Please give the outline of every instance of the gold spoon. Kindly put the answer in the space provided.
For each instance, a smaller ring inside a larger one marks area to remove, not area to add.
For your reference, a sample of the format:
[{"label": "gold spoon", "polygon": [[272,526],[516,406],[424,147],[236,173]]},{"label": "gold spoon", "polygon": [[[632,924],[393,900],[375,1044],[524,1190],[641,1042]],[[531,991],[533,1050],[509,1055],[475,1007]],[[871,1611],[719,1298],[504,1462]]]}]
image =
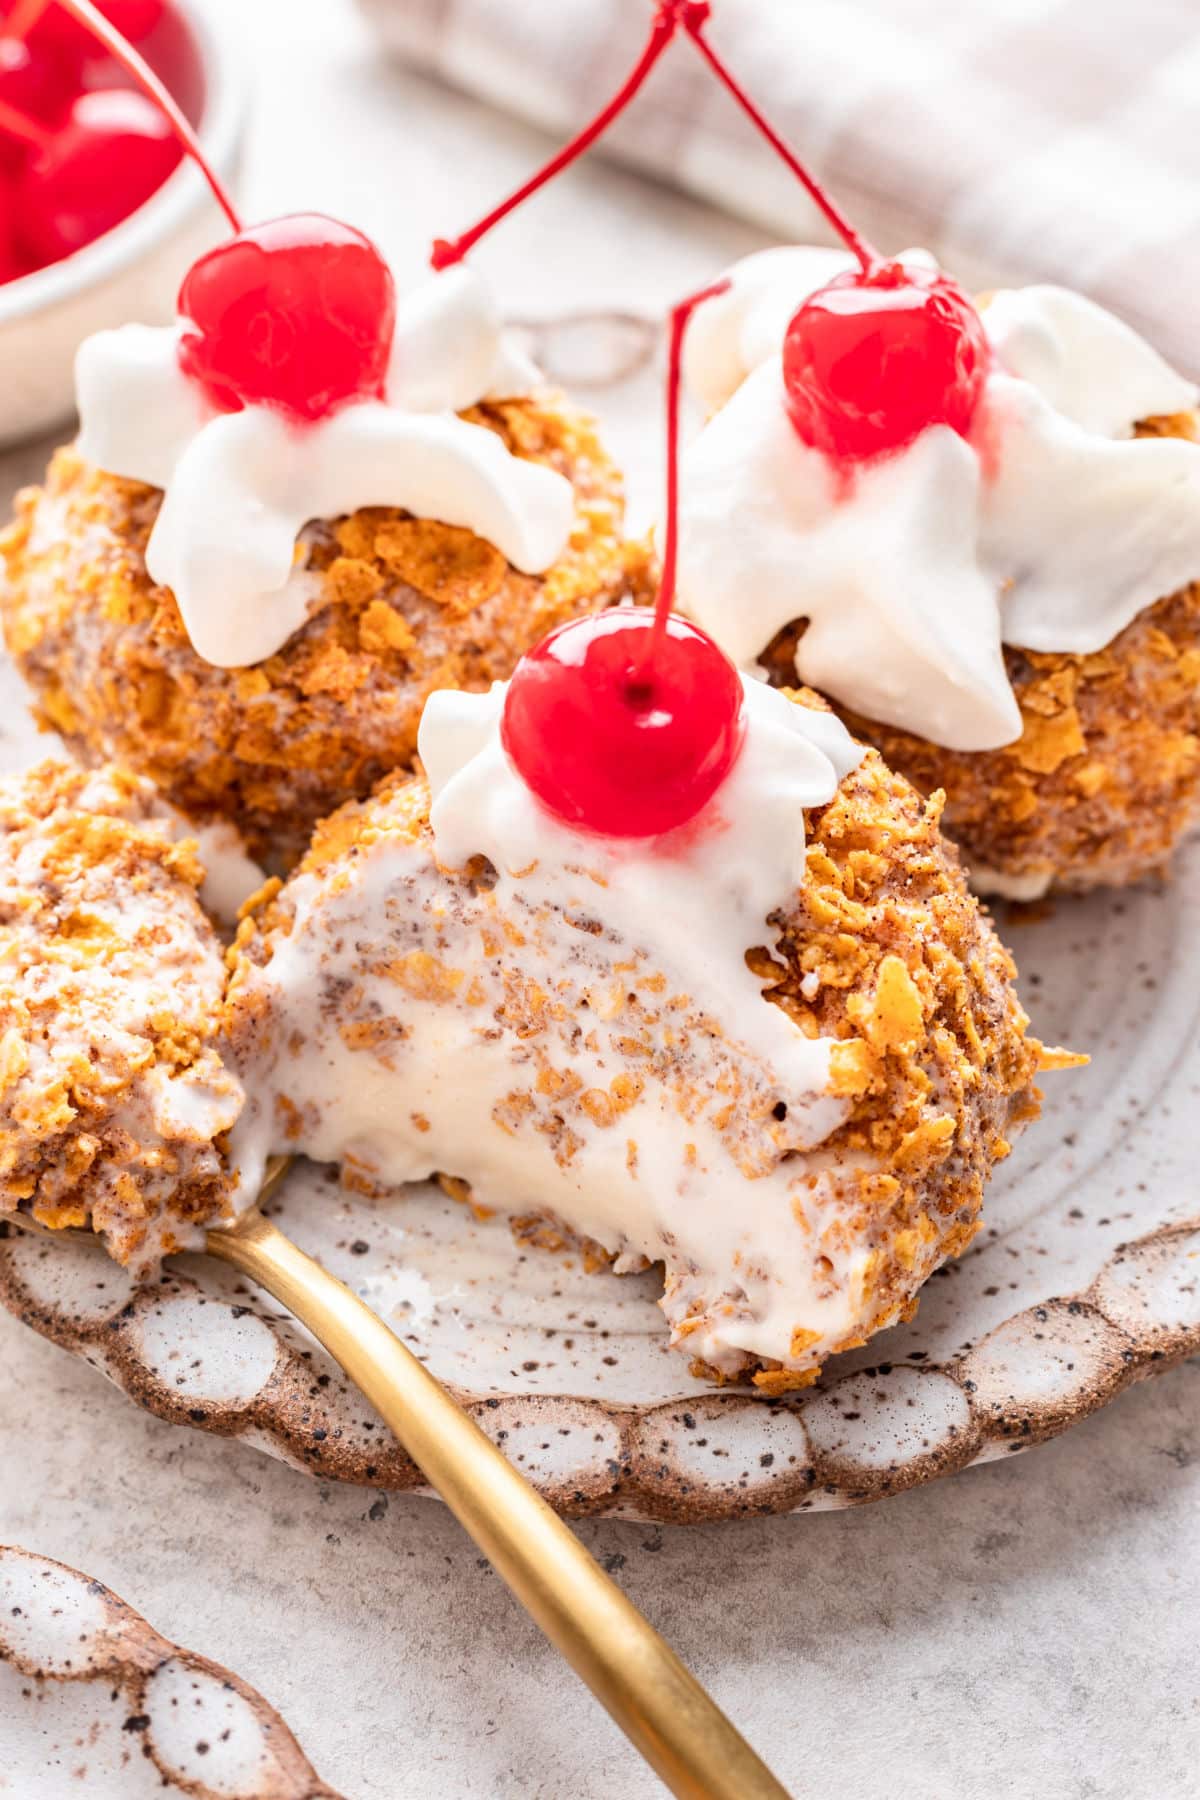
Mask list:
[{"label": "gold spoon", "polygon": [[[672,1793],[690,1800],[788,1800],[788,1794],[662,1638],[520,1473],[383,1321],[354,1293],[293,1243],[259,1210],[286,1173],[288,1158],[275,1158],[269,1166],[258,1201],[231,1225],[207,1231],[205,1251],[243,1272],[291,1311],[327,1349],[372,1405],[541,1629],[585,1682]],[[18,1213],[14,1222],[45,1235],[98,1241],[88,1231],[51,1231]]]}]

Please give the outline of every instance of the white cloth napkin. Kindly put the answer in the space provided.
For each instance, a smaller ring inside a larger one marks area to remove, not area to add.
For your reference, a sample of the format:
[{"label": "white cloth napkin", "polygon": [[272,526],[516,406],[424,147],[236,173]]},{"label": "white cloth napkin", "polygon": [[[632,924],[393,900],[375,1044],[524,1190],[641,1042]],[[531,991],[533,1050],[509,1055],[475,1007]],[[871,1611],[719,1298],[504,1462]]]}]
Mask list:
[{"label": "white cloth napkin", "polygon": [[[970,286],[1041,278],[1077,287],[1124,316],[1181,368],[1200,375],[1194,320],[1200,281],[1200,6],[1189,0],[715,0],[709,37],[774,121],[883,250],[925,243]],[[630,67],[648,31],[650,0],[359,0],[388,46],[406,61],[566,137],[592,113]],[[602,142],[605,151],[753,219],[785,240],[829,238],[798,186],[717,84],[682,33],[633,106]]]}]

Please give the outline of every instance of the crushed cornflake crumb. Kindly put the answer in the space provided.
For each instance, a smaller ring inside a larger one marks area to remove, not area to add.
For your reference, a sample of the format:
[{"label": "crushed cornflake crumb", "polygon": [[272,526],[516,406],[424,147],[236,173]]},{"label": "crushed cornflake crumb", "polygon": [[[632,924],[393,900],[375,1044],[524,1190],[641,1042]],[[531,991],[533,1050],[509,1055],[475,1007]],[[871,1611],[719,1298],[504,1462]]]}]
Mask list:
[{"label": "crushed cornflake crumb", "polygon": [[[1147,608],[1104,649],[1094,654],[1039,653],[1005,646],[1005,665],[1023,716],[1020,739],[996,751],[958,752],[840,709],[850,728],[925,794],[945,793],[945,829],[966,859],[1010,880],[1033,878],[1067,891],[1130,883],[1154,871],[1200,818],[1200,586],[1199,581]],[[796,626],[777,636],[762,660],[778,686],[795,683]],[[1139,436],[1200,437],[1195,414],[1180,414],[1142,422]]]},{"label": "crushed cornflake crumb", "polygon": [[220,1148],[242,1107],[243,1091],[214,1047],[223,987],[223,949],[196,896],[204,875],[193,840],[179,838],[179,822],[147,782],[109,767],[90,772],[48,761],[26,775],[0,780],[0,1213],[26,1211],[45,1227],[89,1226],[104,1237],[113,1256],[143,1272],[173,1249],[201,1242],[201,1227],[228,1216],[233,1183]]}]

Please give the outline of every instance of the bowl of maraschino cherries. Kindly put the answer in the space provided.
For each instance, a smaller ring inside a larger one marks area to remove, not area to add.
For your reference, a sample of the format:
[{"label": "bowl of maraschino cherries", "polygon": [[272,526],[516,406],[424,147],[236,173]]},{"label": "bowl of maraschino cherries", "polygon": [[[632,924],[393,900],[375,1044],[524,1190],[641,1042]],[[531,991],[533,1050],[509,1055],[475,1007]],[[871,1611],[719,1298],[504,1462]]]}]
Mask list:
[{"label": "bowl of maraschino cherries", "polygon": [[74,353],[83,337],[132,317],[170,319],[181,278],[198,254],[227,230],[218,205],[158,106],[144,93],[122,59],[127,46],[143,58],[186,120],[196,129],[211,167],[228,178],[236,161],[246,96],[229,9],[210,0],[94,0],[0,0],[0,393],[0,445],[17,442],[61,423],[74,409]]}]

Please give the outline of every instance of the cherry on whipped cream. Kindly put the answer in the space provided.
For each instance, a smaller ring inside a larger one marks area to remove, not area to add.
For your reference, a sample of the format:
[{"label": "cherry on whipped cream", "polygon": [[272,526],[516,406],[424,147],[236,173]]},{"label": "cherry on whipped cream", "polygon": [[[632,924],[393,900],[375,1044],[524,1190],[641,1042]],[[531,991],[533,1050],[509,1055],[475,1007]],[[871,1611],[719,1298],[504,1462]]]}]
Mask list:
[{"label": "cherry on whipped cream", "polygon": [[[625,607],[560,626],[520,660],[507,688],[501,724],[502,743],[517,772],[545,808],[577,830],[620,839],[656,838],[675,831],[697,818],[728,776],[744,740],[743,697],[740,676],[710,636],[671,612],[674,568],[673,505],[669,498],[664,574],[655,610]],[[705,0],[658,0],[645,47],[626,80],[592,120],[524,184],[457,239],[436,239],[430,259],[436,270],[457,263],[487,232],[581,155],[631,101],[679,29],[699,24],[709,13]],[[672,446],[677,436],[681,316],[673,330],[669,392]],[[669,457],[668,487],[675,481],[675,458]],[[683,309],[685,316],[704,296],[695,296]]]},{"label": "cherry on whipped cream", "polygon": [[349,402],[383,396],[395,320],[395,287],[389,267],[371,241],[355,228],[320,214],[296,214],[246,228],[199,259],[186,276],[179,293],[178,310],[193,328],[182,336],[178,358],[184,371],[200,382],[216,407],[234,411],[246,404],[270,405],[298,420],[315,421]]},{"label": "cherry on whipped cream", "polygon": [[790,321],[783,344],[783,374],[789,415],[801,439],[839,462],[857,461],[903,447],[929,426],[942,423],[965,437],[969,432],[987,375],[990,352],[979,315],[963,291],[944,273],[889,262],[843,273],[808,297]]},{"label": "cherry on whipped cream", "polygon": [[18,144],[24,157],[13,196],[18,247],[36,261],[52,261],[81,247],[117,223],[159,187],[185,151],[197,164],[233,228],[234,237],[199,259],[182,282],[178,307],[187,324],[180,341],[179,362],[217,408],[231,412],[249,404],[271,405],[297,421],[316,421],[350,401],[382,397],[394,331],[395,289],[389,266],[364,233],[320,214],[299,214],[244,228],[184,113],[132,43],[156,33],[167,15],[163,0],[103,0],[100,22],[69,0],[58,1],[35,18],[29,34],[74,45],[81,58],[99,44],[119,74],[133,78],[141,91],[104,87],[76,95],[64,122],[52,129],[0,102],[0,132]]},{"label": "cherry on whipped cream", "polygon": [[[667,499],[662,578],[655,612],[626,608],[563,626],[519,662],[505,697],[501,735],[507,754],[533,794],[548,810],[579,830],[628,839],[666,836],[695,820],[712,800],[737,760],[744,733],[742,687],[737,671],[710,637],[672,613],[677,559],[679,394],[682,336],[694,308],[727,286],[723,281],[682,301],[672,312],[667,381]],[[898,448],[934,422],[968,432],[986,374],[988,351],[979,318],[964,294],[940,271],[913,271],[879,256],[827,196],[726,69],[703,35],[711,10],[705,0],[668,0],[659,6],[643,58],[612,102],[538,174],[458,240],[436,240],[431,260],[438,269],[460,259],[490,228],[584,150],[635,92],[665,46],[681,27],[857,256],[861,268],[839,278],[804,303],[789,326],[784,368],[788,413],[801,436],[843,465]]]},{"label": "cherry on whipped cream", "polygon": [[801,438],[844,466],[903,447],[930,425],[945,424],[964,436],[969,433],[986,379],[990,351],[978,312],[956,283],[939,270],[912,268],[878,255],[809,172],[726,67],[705,37],[706,7],[683,19],[683,26],[714,73],[796,177],[861,265],[837,277],[802,303],[786,330],[783,360],[787,413]]},{"label": "cherry on whipped cream", "polygon": [[692,820],[714,796],[735,762],[744,734],[741,679],[709,635],[674,614],[660,624],[648,608],[620,608],[563,624],[521,659],[507,688],[500,732],[505,750],[531,792],[553,814],[580,831],[620,838],[649,838],[672,832]]},{"label": "cherry on whipped cream", "polygon": [[965,436],[970,429],[987,373],[988,349],[980,318],[964,292],[940,271],[913,270],[879,255],[818,183],[727,68],[704,36],[712,12],[708,0],[660,0],[642,56],[621,88],[588,125],[521,187],[458,239],[435,241],[431,261],[439,269],[461,259],[489,230],[587,149],[637,93],[656,61],[680,29],[689,36],[708,65],[795,176],[861,264],[860,269],[840,276],[801,305],[789,326],[784,361],[789,415],[801,438],[845,465],[903,446],[927,426],[944,422]]},{"label": "cherry on whipped cream", "polygon": [[394,330],[395,288],[388,265],[364,233],[320,214],[297,214],[245,229],[183,111],[131,41],[156,33],[167,13],[161,0],[104,0],[99,23],[66,0],[41,13],[36,26],[50,33],[67,29],[87,46],[99,45],[141,91],[104,87],[76,97],[65,125],[52,132],[18,118],[8,123],[33,143],[18,188],[18,238],[35,256],[48,261],[88,242],[151,195],[186,152],[199,167],[235,235],[193,264],[180,289],[179,310],[187,323],[178,347],[180,364],[219,410],[232,411],[251,403],[273,406],[297,421],[316,421],[351,400],[382,397]]},{"label": "cherry on whipped cream", "polygon": [[660,837],[686,826],[707,806],[734,767],[745,735],[742,681],[731,661],[708,634],[673,612],[677,558],[679,401],[683,338],[692,310],[729,284],[723,280],[680,303],[672,312],[668,346],[666,527],[659,589],[654,609],[622,607],[560,627],[521,660],[508,686],[502,719],[502,742],[518,772],[544,807],[577,829],[619,838]]}]

